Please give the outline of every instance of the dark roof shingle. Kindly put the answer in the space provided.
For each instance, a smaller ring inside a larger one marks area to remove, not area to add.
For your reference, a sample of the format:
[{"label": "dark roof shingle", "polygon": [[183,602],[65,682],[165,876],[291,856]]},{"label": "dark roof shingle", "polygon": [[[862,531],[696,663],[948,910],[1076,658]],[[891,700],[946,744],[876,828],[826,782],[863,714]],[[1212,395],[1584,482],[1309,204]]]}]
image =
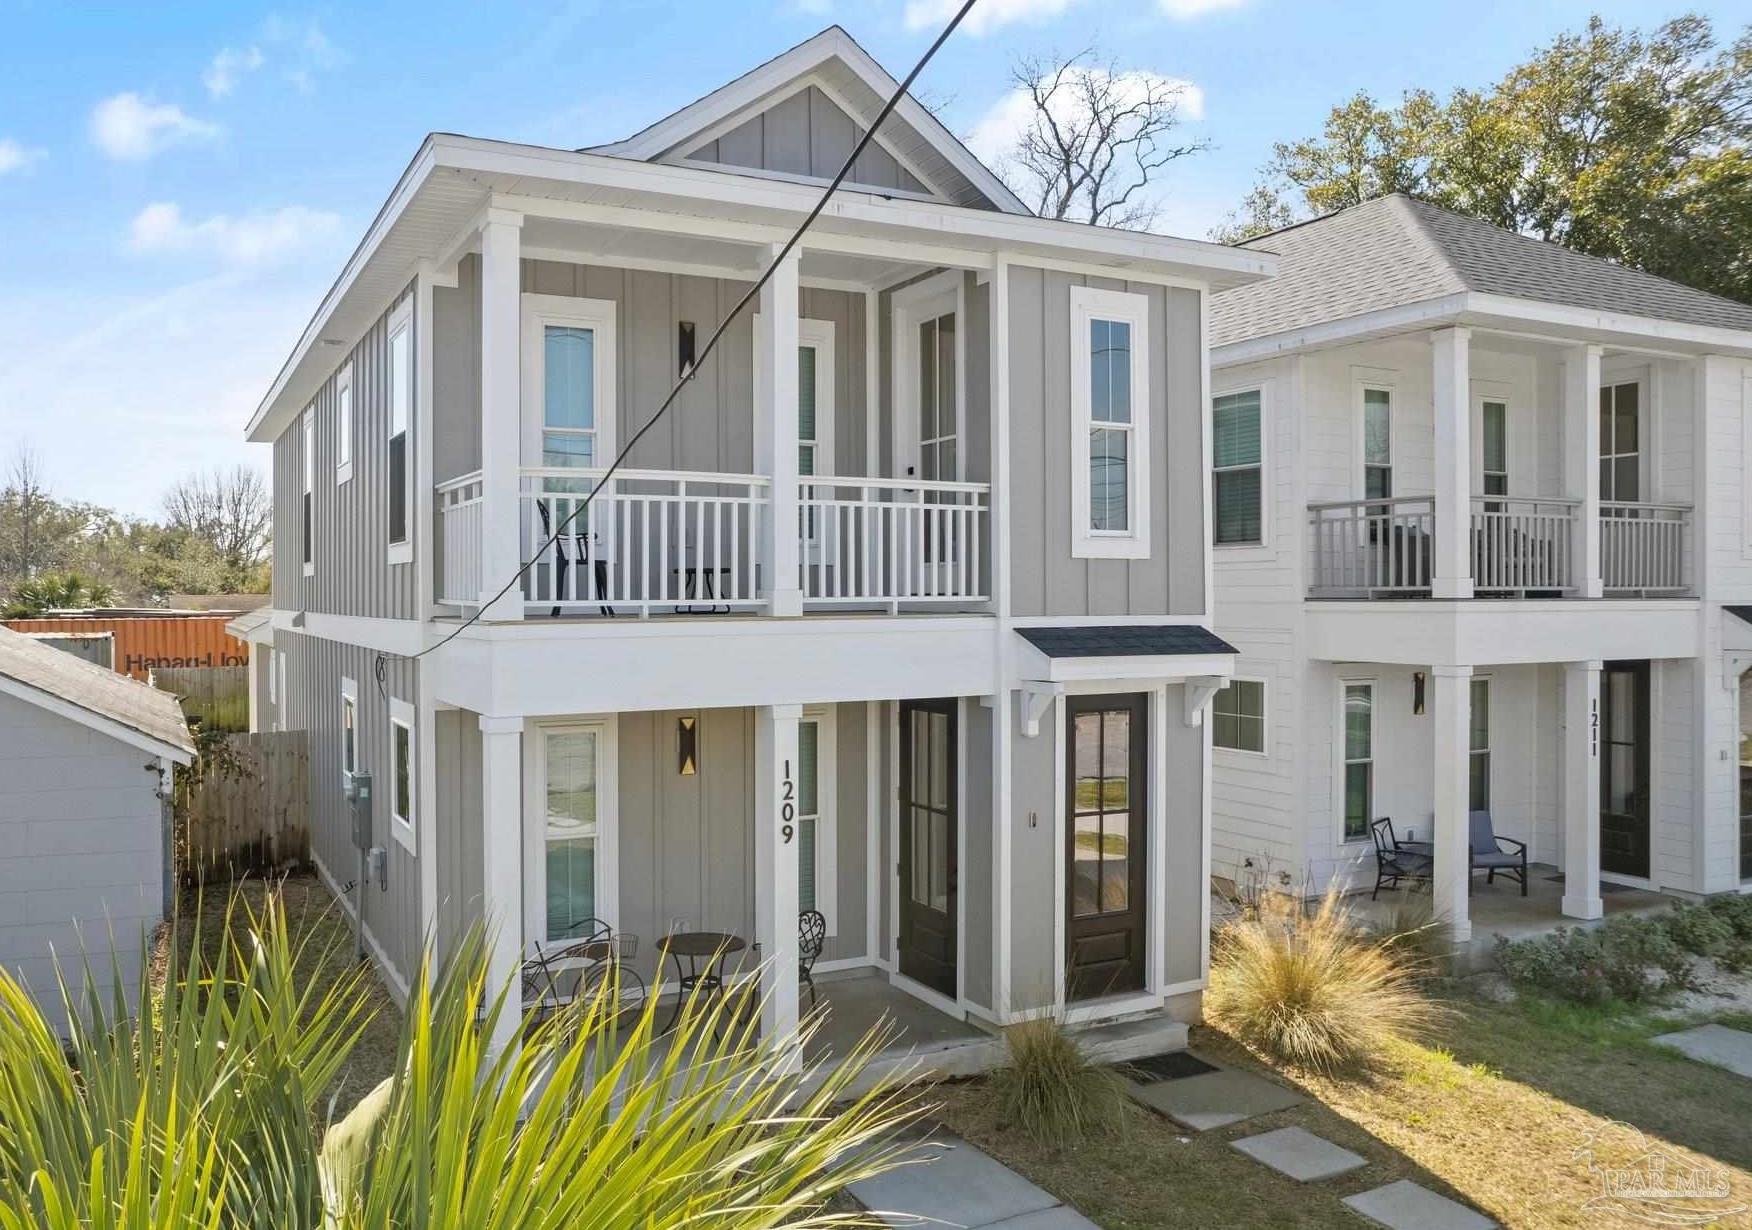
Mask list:
[{"label": "dark roof shingle", "polygon": [[1056,658],[1232,654],[1238,651],[1206,628],[1195,624],[1129,625],[1031,627],[1017,628],[1018,634],[1048,657]]}]

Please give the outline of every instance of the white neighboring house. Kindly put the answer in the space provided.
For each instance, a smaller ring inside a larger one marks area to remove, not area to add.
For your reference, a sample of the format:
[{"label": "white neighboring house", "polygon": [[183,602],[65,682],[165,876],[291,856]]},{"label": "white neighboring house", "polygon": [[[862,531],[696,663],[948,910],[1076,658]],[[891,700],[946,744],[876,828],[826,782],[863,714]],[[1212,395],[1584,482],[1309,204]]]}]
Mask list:
[{"label": "white neighboring house", "polygon": [[[816,973],[859,980],[838,1002],[895,1002],[941,1038],[990,1037],[980,1028],[1057,1007],[1087,1022],[1146,1016],[1184,1034],[1207,973],[1207,704],[1233,658],[1210,628],[1204,329],[1211,293],[1270,275],[1273,257],[1212,244],[1034,218],[922,105],[905,97],[811,230],[612,482],[603,471],[808,212],[897,83],[835,26],[620,143],[581,152],[438,134],[425,140],[249,422],[249,438],[274,445],[274,604],[267,622],[241,631],[263,647],[256,722],[310,732],[314,857],[334,886],[363,879],[364,935],[393,987],[476,918],[496,924],[495,975],[596,919],[640,940],[636,965],[650,982],[673,979],[654,942],[673,930],[730,932],[765,957],[767,1027],[782,1034],[799,1014],[798,912],[819,910],[829,933]],[[361,771],[375,778],[363,878],[342,783]],[[594,505],[550,544],[592,489]]]},{"label": "white neighboring house", "polygon": [[1752,308],[1394,195],[1250,241],[1245,247],[1281,255],[1277,279],[1217,295],[1212,320],[1216,630],[1238,648],[1237,682],[1216,699],[1213,825],[1217,875],[1263,859],[1318,888],[1335,876],[1367,889],[1376,883],[1370,824],[1391,817],[1399,837],[1435,842],[1435,901],[1466,935],[1468,812],[1488,809],[1498,834],[1528,842],[1537,879],[1563,874],[1561,913],[1581,920],[1602,915],[1602,882],[1692,895],[1744,890],[1752,876],[1752,824],[1742,814],[1752,623],[1752,516]]},{"label": "white neighboring house", "polygon": [[171,886],[168,798],[174,766],[190,764],[194,749],[177,698],[24,635],[0,628],[0,851],[0,964],[26,985],[52,1021],[65,1026],[56,979],[56,960],[71,987],[78,988],[85,964],[105,988],[114,962],[131,992],[137,989],[147,937],[166,915]]}]

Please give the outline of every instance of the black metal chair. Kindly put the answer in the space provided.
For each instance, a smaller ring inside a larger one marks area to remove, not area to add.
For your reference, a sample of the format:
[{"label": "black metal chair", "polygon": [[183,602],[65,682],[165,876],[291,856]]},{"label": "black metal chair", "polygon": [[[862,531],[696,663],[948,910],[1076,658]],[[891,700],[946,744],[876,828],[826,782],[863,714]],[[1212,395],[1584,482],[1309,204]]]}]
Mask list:
[{"label": "black metal chair", "polygon": [[827,926],[825,916],[819,911],[811,909],[802,911],[799,916],[799,982],[808,987],[812,1009],[816,1006],[817,995],[812,973],[814,964],[824,949]]},{"label": "black metal chair", "polygon": [[[570,535],[574,546],[569,552],[566,544],[567,536],[563,531],[554,542],[556,555],[552,583],[552,595],[557,598],[565,592],[566,579],[574,564],[581,570],[589,564],[596,595],[599,599],[606,594],[608,586],[607,562],[599,558],[593,559],[590,547],[591,535],[586,531],[575,531]],[[554,534],[549,504],[552,497],[536,498],[535,503],[541,522],[544,541]],[[614,616],[614,609],[605,603],[598,607],[601,615]],[[559,617],[562,608],[556,603],[549,614],[553,617]]]},{"label": "black metal chair", "polygon": [[1528,893],[1527,844],[1519,840],[1495,835],[1490,813],[1486,810],[1473,810],[1469,814],[1470,873],[1482,869],[1487,870],[1487,884],[1493,883],[1495,875],[1500,873],[1520,884],[1520,896],[1526,897]]},{"label": "black metal chair", "polygon": [[643,978],[629,964],[637,953],[637,936],[614,932],[609,924],[595,917],[577,921],[567,929],[568,936],[545,947],[537,942],[536,955],[525,962],[521,971],[525,1007],[541,1020],[579,999],[588,999],[609,983],[618,996],[623,1012],[641,1010],[648,991]]},{"label": "black metal chair", "polygon": [[1434,858],[1429,854],[1403,848],[1395,836],[1391,818],[1381,818],[1370,825],[1377,859],[1377,879],[1371,899],[1375,900],[1383,887],[1396,891],[1402,879],[1414,882],[1432,883]]}]

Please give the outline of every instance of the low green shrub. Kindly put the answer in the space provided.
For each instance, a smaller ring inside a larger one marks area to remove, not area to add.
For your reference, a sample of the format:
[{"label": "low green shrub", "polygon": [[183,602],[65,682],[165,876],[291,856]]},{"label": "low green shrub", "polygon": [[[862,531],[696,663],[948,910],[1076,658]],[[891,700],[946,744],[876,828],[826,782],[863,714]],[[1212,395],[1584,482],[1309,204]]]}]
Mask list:
[{"label": "low green shrub", "polygon": [[1728,925],[1739,941],[1752,942],[1752,895],[1725,894],[1709,898],[1702,907],[1714,914]]},{"label": "low green shrub", "polygon": [[1118,1077],[1108,1068],[1093,1060],[1059,1020],[1048,1017],[1022,1022],[1006,1030],[1007,1060],[990,1078],[1003,1114],[1037,1143],[1054,1148],[1077,1143],[1093,1135],[1115,1131],[1123,1126],[1126,1098]]},{"label": "low green shrub", "polygon": [[1700,956],[1717,957],[1736,942],[1736,930],[1730,918],[1723,912],[1700,905],[1681,904],[1675,906],[1672,912],[1663,918],[1669,935],[1678,946],[1686,951]]},{"label": "low green shrub", "polygon": [[1583,1004],[1636,1003],[1660,999],[1694,985],[1691,958],[1674,939],[1664,918],[1618,917],[1594,929],[1561,928],[1548,935],[1517,941],[1499,937],[1495,953],[1500,968],[1520,988]]}]

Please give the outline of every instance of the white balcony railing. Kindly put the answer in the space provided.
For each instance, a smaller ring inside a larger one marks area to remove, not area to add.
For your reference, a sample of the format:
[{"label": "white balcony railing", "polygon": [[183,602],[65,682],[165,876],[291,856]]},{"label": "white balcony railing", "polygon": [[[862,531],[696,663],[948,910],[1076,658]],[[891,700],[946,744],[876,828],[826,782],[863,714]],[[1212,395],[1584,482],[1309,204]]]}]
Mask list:
[{"label": "white balcony railing", "polygon": [[1475,593],[1548,595],[1570,591],[1574,586],[1572,567],[1574,521],[1581,502],[1576,500],[1494,496],[1473,498],[1471,516],[1473,543],[1473,577]]},{"label": "white balcony railing", "polygon": [[1311,545],[1309,591],[1313,596],[1359,596],[1427,593],[1431,586],[1436,502],[1429,495],[1375,500],[1321,503],[1308,506]]},{"label": "white balcony railing", "polygon": [[482,474],[476,471],[438,484],[435,489],[438,529],[438,575],[436,579],[436,600],[441,603],[472,606],[478,603],[482,588]]},{"label": "white balcony railing", "polygon": [[989,520],[990,485],[979,483],[854,477],[806,478],[800,486],[802,588],[807,606],[854,606],[958,603],[981,601],[988,597],[983,554]]},{"label": "white balcony railing", "polygon": [[1608,593],[1682,593],[1690,587],[1685,546],[1689,537],[1691,508],[1681,505],[1602,502],[1600,516],[1602,586]]}]

